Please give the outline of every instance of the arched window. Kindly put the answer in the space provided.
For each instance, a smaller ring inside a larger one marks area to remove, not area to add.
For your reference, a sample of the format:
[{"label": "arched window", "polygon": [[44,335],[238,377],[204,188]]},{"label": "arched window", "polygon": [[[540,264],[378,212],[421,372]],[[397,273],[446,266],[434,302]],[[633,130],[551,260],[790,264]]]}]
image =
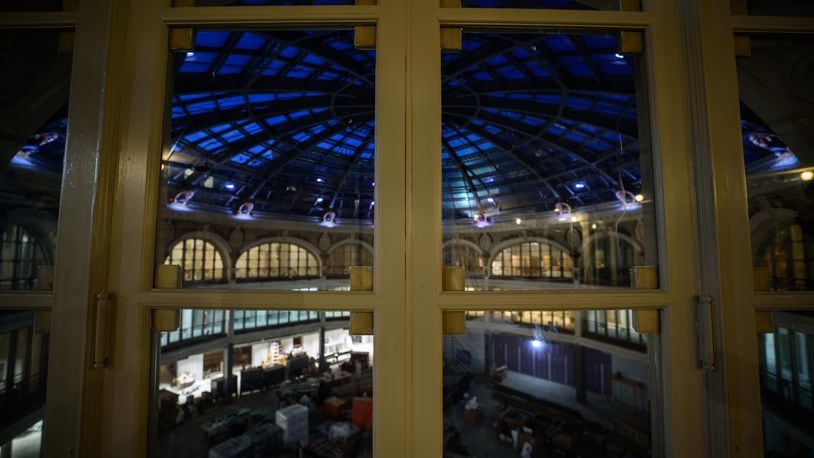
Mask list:
[{"label": "arched window", "polygon": [[32,289],[36,287],[38,267],[45,264],[45,259],[41,248],[29,232],[17,225],[8,225],[2,233],[2,245],[0,245],[0,289]]},{"label": "arched window", "polygon": [[326,276],[331,277],[346,277],[350,275],[350,266],[373,266],[373,255],[365,246],[359,243],[348,243],[334,250],[330,255],[327,261],[326,272]]},{"label": "arched window", "polygon": [[641,252],[628,237],[615,235],[615,233],[609,232],[595,238],[589,243],[587,258],[582,260],[587,262],[590,269],[586,282],[593,284],[618,286],[616,285],[630,285],[630,268],[637,265],[637,254]]},{"label": "arched window", "polygon": [[453,266],[464,267],[467,276],[479,276],[484,274],[485,261],[478,250],[473,247],[466,244],[458,243],[453,242],[444,247],[443,251],[444,261],[444,265],[449,266]]},{"label": "arched window", "polygon": [[814,279],[814,242],[806,237],[799,224],[792,224],[786,227],[778,228],[767,245],[764,254],[764,261],[772,281],[772,288],[778,290],[808,290],[807,283]]},{"label": "arched window", "polygon": [[316,278],[320,276],[318,259],[315,255],[306,249],[296,244],[283,242],[271,242],[258,245],[241,254],[236,263],[235,278],[239,280],[267,280],[297,278]]},{"label": "arched window", "polygon": [[557,247],[545,243],[535,242],[522,242],[507,247],[495,256],[491,264],[491,276],[508,278],[517,277],[562,278],[573,278],[573,262],[570,255]]},{"label": "arched window", "polygon": [[190,238],[178,242],[171,250],[169,256],[166,257],[165,264],[179,265],[183,267],[184,273],[184,280],[188,282],[219,282],[225,280],[223,261],[221,255],[212,243],[199,238]]}]

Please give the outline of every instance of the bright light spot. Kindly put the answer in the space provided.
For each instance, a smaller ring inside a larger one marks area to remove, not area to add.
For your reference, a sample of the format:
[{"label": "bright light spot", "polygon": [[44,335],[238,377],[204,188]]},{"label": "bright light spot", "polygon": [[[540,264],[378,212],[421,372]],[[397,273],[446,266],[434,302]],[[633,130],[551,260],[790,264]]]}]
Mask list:
[{"label": "bright light spot", "polygon": [[805,171],[801,173],[800,176],[803,181],[811,181],[813,178],[814,180],[814,172],[810,171]]},{"label": "bright light spot", "polygon": [[520,218],[516,218],[515,222],[519,225],[522,224],[522,219]]},{"label": "bright light spot", "polygon": [[574,187],[577,189],[581,189],[585,188],[585,184],[581,182],[577,182],[579,183],[575,183]]},{"label": "bright light spot", "polygon": [[210,188],[208,189],[214,188],[214,177],[209,175],[203,183],[203,186],[206,188]]},{"label": "bright light spot", "polygon": [[227,189],[231,190],[235,189],[235,185],[232,183],[227,183],[223,186]]},{"label": "bright light spot", "polygon": [[643,202],[644,198],[645,197],[641,194],[637,194],[634,196],[634,200],[637,202]]},{"label": "bright light spot", "polygon": [[487,199],[490,203],[494,203],[495,202],[494,198],[490,197]]},{"label": "bright light spot", "polygon": [[323,198],[322,197],[318,197],[316,200],[317,203],[319,203],[323,202]]},{"label": "bright light spot", "polygon": [[191,52],[187,52],[186,55],[187,58],[190,58],[195,56],[195,53],[190,51]]},{"label": "bright light spot", "polygon": [[375,187],[375,182],[371,182],[373,183],[370,185]]},{"label": "bright light spot", "polygon": [[189,168],[187,168],[184,172],[184,178],[188,178],[190,176],[194,173],[194,169],[191,167]]},{"label": "bright light spot", "polygon": [[560,211],[560,208],[559,207],[555,207],[554,211],[557,213],[561,212]]},{"label": "bright light spot", "polygon": [[567,217],[563,216],[560,216],[558,219],[558,221],[563,222],[567,221]]},{"label": "bright light spot", "polygon": [[578,221],[577,217],[576,216],[572,216],[570,220],[573,223]]},{"label": "bright light spot", "polygon": [[316,182],[321,183],[322,183],[325,181],[321,178],[316,178]]},{"label": "bright light spot", "polygon": [[541,348],[543,344],[542,341],[538,340],[532,340],[531,343],[532,347],[537,348]]},{"label": "bright light spot", "polygon": [[593,223],[595,224],[592,224],[591,228],[593,229],[597,229],[597,224]]},{"label": "bright light spot", "polygon": [[251,214],[249,213],[240,213],[233,215],[233,218],[240,220],[252,220],[253,218]]},{"label": "bright light spot", "polygon": [[619,53],[615,53],[615,57],[616,57],[620,59],[624,59],[624,55],[623,55]]}]

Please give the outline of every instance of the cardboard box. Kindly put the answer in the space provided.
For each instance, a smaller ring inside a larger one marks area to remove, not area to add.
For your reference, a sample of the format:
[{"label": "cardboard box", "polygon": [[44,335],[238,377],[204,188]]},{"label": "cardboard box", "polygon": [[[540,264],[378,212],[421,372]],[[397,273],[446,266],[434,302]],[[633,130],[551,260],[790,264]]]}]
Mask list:
[{"label": "cardboard box", "polygon": [[464,418],[465,422],[469,425],[475,425],[479,424],[482,420],[482,413],[480,409],[474,410],[464,409]]},{"label": "cardboard box", "polygon": [[336,419],[344,419],[344,410],[347,405],[347,402],[339,398],[335,397],[330,397],[324,401],[323,406],[326,416]]}]

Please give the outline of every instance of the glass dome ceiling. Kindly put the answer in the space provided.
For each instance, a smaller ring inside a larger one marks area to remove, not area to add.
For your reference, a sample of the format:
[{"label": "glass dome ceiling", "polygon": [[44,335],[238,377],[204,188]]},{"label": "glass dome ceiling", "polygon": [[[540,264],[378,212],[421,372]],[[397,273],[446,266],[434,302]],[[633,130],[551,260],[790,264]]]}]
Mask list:
[{"label": "glass dome ceiling", "polygon": [[[317,30],[239,31],[210,30],[197,32],[194,51],[175,54],[175,89],[172,97],[170,140],[163,162],[170,196],[193,189],[192,208],[214,211],[233,211],[244,202],[252,202],[258,215],[283,215],[295,218],[320,217],[327,211],[334,211],[339,219],[372,220],[374,201],[374,150],[375,52],[355,48],[352,31]],[[566,202],[574,208],[617,201],[616,192],[622,187],[635,193],[641,185],[634,65],[640,55],[619,55],[617,35],[483,32],[465,34],[464,51],[442,55],[442,157],[445,219],[470,217],[479,210],[494,204],[506,216],[552,210],[557,202]],[[796,166],[796,158],[756,115],[742,106],[745,158],[750,172]],[[35,134],[14,160],[53,169],[52,153],[65,143],[64,111]]]}]

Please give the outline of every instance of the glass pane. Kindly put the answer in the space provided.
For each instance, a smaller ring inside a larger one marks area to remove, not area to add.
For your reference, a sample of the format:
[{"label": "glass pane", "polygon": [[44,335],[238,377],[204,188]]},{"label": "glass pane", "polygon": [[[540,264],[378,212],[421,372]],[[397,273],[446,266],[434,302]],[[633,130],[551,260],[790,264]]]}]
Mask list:
[{"label": "glass pane", "polygon": [[[662,444],[651,445],[651,378],[654,374],[646,346],[631,347],[628,341],[585,334],[584,324],[571,329],[559,326],[529,325],[507,317],[506,312],[486,312],[484,320],[466,320],[466,334],[445,336],[443,351],[444,395],[444,440],[445,456],[618,456],[647,457]],[[598,314],[585,311],[554,312],[555,316],[576,318],[571,322],[583,323]]]},{"label": "glass pane", "polygon": [[194,6],[275,6],[298,5],[304,6],[351,5],[355,5],[355,0],[194,0]]},{"label": "glass pane", "polygon": [[[814,414],[814,402],[812,398],[811,373],[814,327],[814,311],[800,311],[796,312],[773,312],[774,333],[761,334],[761,344],[758,349],[760,356],[760,373],[765,456],[770,457],[793,457],[814,456],[814,426],[810,420]],[[793,335],[794,340],[788,339]]]},{"label": "glass pane", "polygon": [[731,2],[733,14],[745,14],[763,16],[814,16],[814,2],[807,0],[745,0],[746,12],[743,11],[744,1],[735,1]]},{"label": "glass pane", "polygon": [[[350,336],[349,331],[349,312],[261,311],[223,311],[226,329],[235,328],[234,332],[207,335],[167,344],[166,333],[157,334],[158,374],[154,374],[150,456],[167,457],[206,457],[273,456],[278,457],[325,456],[372,457],[373,336]],[[262,320],[249,321],[239,330],[229,322],[232,316],[269,316],[264,326]],[[189,325],[183,317],[199,316],[204,310],[182,313],[181,327]],[[286,317],[285,322],[276,320],[277,315]],[[329,312],[334,319],[326,319]]]},{"label": "glass pane", "polygon": [[315,291],[319,290],[348,291],[351,266],[373,266],[374,170],[374,98],[375,52],[355,48],[351,30],[268,30],[233,31],[219,30],[196,30],[194,50],[173,53],[174,92],[171,101],[167,145],[163,159],[156,263],[174,264],[183,268],[183,287]]},{"label": "glass pane", "polygon": [[466,290],[504,290],[657,287],[656,268],[658,262],[655,232],[651,154],[643,53],[619,53],[619,34],[463,32],[463,50],[442,55],[443,102],[442,123],[442,212],[444,233],[443,258],[446,265],[464,267]]},{"label": "glass pane", "polygon": [[814,184],[814,152],[811,147],[814,142],[814,88],[810,83],[814,65],[814,38],[752,36],[751,41],[751,56],[739,58],[737,62],[744,157],[747,183],[755,288],[759,291],[814,290]]},{"label": "glass pane", "polygon": [[37,326],[35,312],[25,311],[0,311],[0,432],[0,447],[4,456],[19,457],[40,457],[43,411],[45,399],[48,361],[48,347],[49,335]]},{"label": "glass pane", "polygon": [[619,0],[461,0],[462,7],[499,8],[514,8],[537,9],[563,9],[586,10],[619,10]]},{"label": "glass pane", "polygon": [[57,225],[67,129],[68,98],[72,57],[70,51],[62,49],[68,36],[61,37],[60,32],[47,30],[19,30],[15,31],[0,31],[0,85],[3,89],[0,101],[0,132],[5,132],[0,139],[0,217],[0,290],[51,289],[55,262]]}]

